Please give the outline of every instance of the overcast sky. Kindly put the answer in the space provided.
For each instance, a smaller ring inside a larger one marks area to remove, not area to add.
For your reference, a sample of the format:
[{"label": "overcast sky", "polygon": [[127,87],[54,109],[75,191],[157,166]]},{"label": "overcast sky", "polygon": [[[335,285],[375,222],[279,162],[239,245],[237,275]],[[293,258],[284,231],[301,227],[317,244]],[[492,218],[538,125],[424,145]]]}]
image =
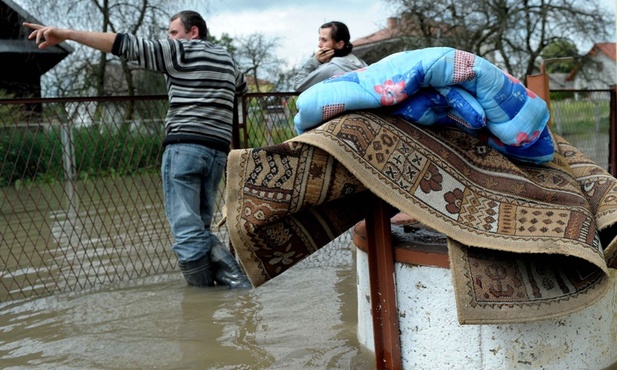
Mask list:
[{"label": "overcast sky", "polygon": [[199,10],[206,20],[211,34],[219,38],[223,32],[233,37],[255,33],[262,33],[269,38],[279,37],[280,41],[280,46],[277,51],[280,57],[288,61],[288,66],[292,67],[301,63],[308,58],[317,46],[318,32],[319,26],[326,22],[335,20],[343,22],[349,27],[352,40],[365,36],[385,27],[387,18],[393,15],[384,1],[374,0],[346,0],[342,1],[324,0],[315,0],[303,2],[296,1],[262,0],[210,0],[207,7]]},{"label": "overcast sky", "polygon": [[[210,0],[203,9],[197,9],[205,18],[212,36],[220,37],[223,32],[235,37],[260,32],[270,38],[279,37],[281,43],[277,51],[280,57],[288,61],[288,67],[297,66],[309,57],[317,46],[318,30],[319,26],[327,21],[338,20],[348,25],[352,40],[368,35],[386,26],[387,18],[394,15],[394,8],[383,0],[313,0],[304,2],[289,0]],[[617,0],[600,0],[614,12]],[[578,50],[583,53],[588,50]]]},{"label": "overcast sky", "polygon": [[[246,36],[255,33],[262,33],[271,40],[277,36],[280,40],[280,46],[276,51],[281,59],[287,60],[288,67],[298,66],[308,58],[317,46],[318,30],[319,26],[328,21],[337,20],[346,23],[350,30],[352,40],[366,36],[386,26],[387,19],[396,13],[396,8],[385,0],[312,0],[308,1],[288,0],[195,0],[186,2],[184,6],[200,12],[205,18],[212,35],[219,37],[226,32],[232,37]],[[599,0],[614,13],[617,0]],[[28,0],[13,0],[28,10],[30,6]],[[578,50],[583,54],[589,50]],[[613,40],[597,40],[601,41],[615,41]]]}]

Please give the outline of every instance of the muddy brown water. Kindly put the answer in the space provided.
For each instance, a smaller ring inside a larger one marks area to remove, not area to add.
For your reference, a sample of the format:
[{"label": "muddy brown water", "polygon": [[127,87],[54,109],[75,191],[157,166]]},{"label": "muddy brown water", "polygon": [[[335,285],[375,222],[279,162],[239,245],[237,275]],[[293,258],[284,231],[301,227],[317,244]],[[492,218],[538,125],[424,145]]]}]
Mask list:
[{"label": "muddy brown water", "polygon": [[[93,180],[68,189],[62,185],[0,190],[2,212],[0,219],[0,369],[302,369],[374,369],[374,356],[356,339],[357,317],[355,251],[350,234],[345,234],[277,278],[253,290],[202,289],[187,286],[169,253],[168,234],[161,232],[167,227],[162,208],[160,180],[158,176],[138,176],[131,178]],[[35,298],[11,299],[21,292],[43,292]],[[45,284],[58,289],[46,295]]]},{"label": "muddy brown water", "polygon": [[[221,288],[203,289],[188,287],[178,271],[125,280],[101,289],[59,293],[43,297],[0,302],[0,369],[257,369],[375,369],[374,355],[357,341],[357,305],[355,251],[351,236],[347,233],[280,276],[256,289],[237,291]],[[39,243],[57,240],[59,249],[72,244],[71,239],[87,237],[93,242],[90,251],[115,249],[119,244],[127,249],[107,260],[103,257],[95,263],[98,270],[126,268],[129,275],[131,266],[122,266],[117,262],[135,255],[139,243],[166,250],[169,242],[152,231],[166,227],[161,219],[151,215],[161,213],[159,178],[132,178],[130,183],[109,182],[92,184],[94,197],[81,197],[75,213],[90,215],[91,209],[108,203],[112,216],[120,207],[122,214],[133,214],[135,221],[125,228],[118,226],[117,218],[96,213],[85,225],[70,222],[70,211],[58,212],[67,202],[53,191],[39,194],[28,193],[22,209],[13,208],[10,215],[5,207],[0,222],[3,231],[16,230],[14,237],[28,236],[26,247],[35,251]],[[51,218],[47,214],[27,220],[23,215],[46,199],[50,200],[47,211],[54,209],[52,222],[42,227],[32,227]],[[109,204],[109,197],[118,198],[118,189],[128,189],[128,193],[139,193],[139,206],[125,206],[129,202]],[[3,207],[23,195],[3,191]],[[85,252],[75,248],[75,253],[50,253],[58,260]],[[4,253],[9,234],[0,235],[0,253]],[[86,273],[65,278],[67,284]],[[70,224],[71,233],[59,225]],[[98,231],[93,234],[83,234],[81,230]],[[33,255],[40,259],[48,258],[47,254]],[[95,225],[112,225],[104,228]],[[57,270],[50,269],[50,276]]]},{"label": "muddy brown water", "polygon": [[374,369],[374,356],[358,342],[356,334],[357,320],[356,282],[353,249],[345,241],[329,245],[279,277],[256,289],[239,291],[221,288],[203,289],[188,287],[177,272],[142,279],[126,286],[102,291],[58,294],[49,297],[5,303],[0,306],[0,368],[11,369]]}]

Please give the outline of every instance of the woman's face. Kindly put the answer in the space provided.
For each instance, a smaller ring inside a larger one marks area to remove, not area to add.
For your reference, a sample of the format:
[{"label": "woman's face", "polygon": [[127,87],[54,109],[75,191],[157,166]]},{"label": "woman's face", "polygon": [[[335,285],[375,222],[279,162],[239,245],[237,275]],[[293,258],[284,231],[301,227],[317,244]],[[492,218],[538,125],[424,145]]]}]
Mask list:
[{"label": "woman's face", "polygon": [[323,50],[324,49],[333,49],[337,50],[342,48],[345,42],[341,41],[336,42],[331,36],[331,28],[319,28],[319,36],[318,47]]}]

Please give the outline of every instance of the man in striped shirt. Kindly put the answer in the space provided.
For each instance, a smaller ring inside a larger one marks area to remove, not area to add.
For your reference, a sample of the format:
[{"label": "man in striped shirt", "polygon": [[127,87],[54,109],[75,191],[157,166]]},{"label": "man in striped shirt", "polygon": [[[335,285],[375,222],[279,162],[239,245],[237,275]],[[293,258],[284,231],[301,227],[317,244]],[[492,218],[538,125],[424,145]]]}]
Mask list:
[{"label": "man in striped shirt", "polygon": [[136,62],[142,67],[163,73],[166,78],[169,100],[169,107],[165,122],[164,150],[162,168],[165,210],[175,240],[172,248],[178,259],[180,268],[188,284],[205,288],[217,284],[235,288],[247,288],[252,286],[230,252],[210,230],[218,188],[225,170],[226,162],[231,143],[234,105],[235,99],[247,92],[245,79],[226,50],[207,41],[207,26],[201,15],[192,11],[182,11],[171,18],[169,29],[169,39],[155,40],[144,39],[130,34],[80,31],[23,23],[33,30],[28,39],[34,39],[41,49],[69,40]]}]

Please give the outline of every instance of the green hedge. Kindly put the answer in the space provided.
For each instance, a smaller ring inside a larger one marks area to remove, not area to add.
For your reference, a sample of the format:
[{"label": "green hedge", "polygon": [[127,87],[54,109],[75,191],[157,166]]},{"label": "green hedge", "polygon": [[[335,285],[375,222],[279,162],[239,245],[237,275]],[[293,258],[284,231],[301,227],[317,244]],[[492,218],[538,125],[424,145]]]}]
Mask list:
[{"label": "green hedge", "polygon": [[[103,129],[96,125],[86,128],[72,129],[75,174],[76,178],[98,177],[114,175],[128,175],[145,171],[158,171],[161,163],[162,134],[146,135],[138,131],[131,131],[127,126],[116,130]],[[24,128],[10,129],[4,128],[0,137],[0,186],[7,186],[20,183],[64,181],[65,177],[63,162],[63,148],[60,127],[53,127],[42,130],[35,130]]]}]

